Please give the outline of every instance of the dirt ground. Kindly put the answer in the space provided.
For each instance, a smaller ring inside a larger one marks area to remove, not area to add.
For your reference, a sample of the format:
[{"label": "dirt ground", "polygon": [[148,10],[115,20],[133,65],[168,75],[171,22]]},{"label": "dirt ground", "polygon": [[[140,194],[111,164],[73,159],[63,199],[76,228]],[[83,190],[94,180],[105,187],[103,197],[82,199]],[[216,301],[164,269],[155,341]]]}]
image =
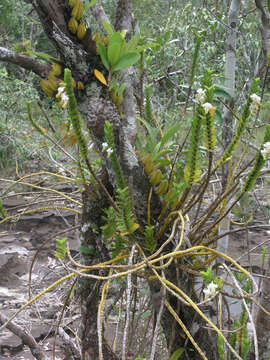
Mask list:
[{"label": "dirt ground", "polygon": [[[7,223],[0,226],[0,310],[5,316],[10,316],[29,299],[29,291],[35,295],[61,277],[67,274],[67,271],[54,255],[55,245],[54,234],[63,232],[77,224],[79,220],[74,214],[67,211],[61,212],[47,210],[21,216]],[[248,226],[255,227],[248,230],[233,234],[230,239],[228,255],[239,260],[240,264],[246,267],[250,265],[252,272],[259,273],[263,271],[261,267],[262,263],[261,247],[262,243],[268,247],[270,240],[270,228],[264,227],[269,224],[269,213],[270,187],[266,188],[258,184],[256,191],[258,202],[252,205],[253,217]],[[54,340],[54,331],[65,300],[65,295],[71,283],[68,284],[62,284],[52,292],[48,293],[16,318],[16,323],[25,327],[46,350],[51,359]],[[22,340],[6,329],[0,333],[0,359],[11,359],[15,360],[26,359],[34,359],[27,347],[23,345]],[[38,195],[33,194],[18,196],[14,195],[3,199],[3,207],[11,214],[28,208],[30,204],[41,199]],[[74,256],[76,256],[79,242],[78,230],[74,230],[65,234],[59,235],[60,238],[67,236]],[[66,311],[62,324],[65,328],[74,327],[79,316],[73,307],[72,311]],[[65,359],[63,352],[61,340],[56,340],[56,359]],[[31,288],[29,288],[29,272],[31,268]],[[36,256],[38,248],[44,243],[38,254]],[[232,229],[237,229],[238,225],[232,225]],[[264,209],[260,208],[263,203]]]}]

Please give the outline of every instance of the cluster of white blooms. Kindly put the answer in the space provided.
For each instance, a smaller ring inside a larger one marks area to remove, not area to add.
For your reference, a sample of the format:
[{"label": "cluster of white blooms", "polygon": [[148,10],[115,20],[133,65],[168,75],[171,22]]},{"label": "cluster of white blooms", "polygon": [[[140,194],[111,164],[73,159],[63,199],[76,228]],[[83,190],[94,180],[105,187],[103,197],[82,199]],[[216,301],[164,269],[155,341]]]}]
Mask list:
[{"label": "cluster of white blooms", "polygon": [[218,285],[213,282],[211,282],[207,287],[207,288],[203,290],[203,291],[205,295],[205,300],[206,300],[210,297],[211,297],[215,295],[217,291]]},{"label": "cluster of white blooms", "polygon": [[201,104],[206,114],[208,114],[208,113],[212,116],[213,116],[216,108],[211,104],[207,102],[205,103],[206,94],[206,90],[201,88],[200,87],[197,91],[197,97]]},{"label": "cluster of white blooms", "polygon": [[261,152],[262,156],[263,154],[264,159],[268,159],[268,158],[270,154],[270,142],[267,142],[263,144],[263,150]]},{"label": "cluster of white blooms", "polygon": [[59,103],[61,107],[65,109],[68,106],[69,102],[69,98],[67,94],[65,92],[65,87],[62,86],[58,88],[58,92],[56,96],[57,99],[60,99],[60,103]]},{"label": "cluster of white blooms", "polygon": [[206,94],[206,90],[201,88],[200,87],[197,91],[197,97],[201,104],[203,104],[205,100]]},{"label": "cluster of white blooms", "polygon": [[254,95],[253,93],[250,97],[252,101],[251,110],[251,111],[258,110],[260,105],[261,105],[261,97],[259,96],[254,93]]},{"label": "cluster of white blooms", "polygon": [[106,152],[105,151],[107,152],[107,157],[111,157],[109,156],[113,153],[113,149],[109,147],[108,143],[104,142],[103,144],[102,142],[102,152]]}]

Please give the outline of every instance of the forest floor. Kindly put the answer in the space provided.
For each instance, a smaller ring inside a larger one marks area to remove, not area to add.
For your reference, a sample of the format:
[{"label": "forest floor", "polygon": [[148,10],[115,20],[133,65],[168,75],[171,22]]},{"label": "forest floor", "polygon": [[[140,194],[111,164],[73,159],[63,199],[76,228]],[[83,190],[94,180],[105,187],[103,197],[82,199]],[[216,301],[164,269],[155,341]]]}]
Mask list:
[{"label": "forest floor", "polygon": [[[54,235],[74,226],[78,221],[73,212],[50,210],[39,211],[33,213],[22,215],[7,223],[0,226],[0,311],[7,316],[14,314],[20,306],[29,300],[29,291],[32,297],[44,289],[62,276],[66,275],[68,271],[54,255],[55,249],[55,242]],[[269,214],[270,186],[263,186],[257,183],[256,194],[257,203],[253,202],[250,209],[253,213],[252,221],[248,225],[249,229],[233,234],[230,238],[228,255],[239,260],[240,264],[246,267],[250,267],[253,273],[263,273],[262,264],[261,245],[268,246],[270,242],[270,228],[262,227],[269,224]],[[28,330],[41,345],[51,359],[54,342],[54,332],[65,300],[72,281],[67,284],[63,283],[52,291],[47,293],[36,302],[17,316],[15,322]],[[34,359],[29,350],[23,343],[21,339],[5,329],[0,335],[0,360],[9,359],[17,360],[22,359]],[[3,198],[3,207],[11,214],[24,210],[36,203],[38,208],[53,203],[53,199],[47,198],[37,192],[33,192],[28,194],[20,195],[9,193],[9,197]],[[76,327],[79,314],[71,304],[71,308],[67,307],[61,325],[67,329]],[[76,229],[66,234],[59,235],[59,239],[67,235],[74,256],[76,256],[78,247],[78,233]],[[65,359],[62,349],[63,343],[57,337],[56,344],[56,359]],[[68,194],[72,189],[67,187],[60,189]],[[0,189],[6,187],[6,183],[0,181]],[[30,268],[32,268],[31,277],[31,287],[29,281]],[[232,224],[232,229],[240,227]],[[135,360],[135,357],[131,355],[130,359]],[[47,200],[43,205],[42,200]]]}]

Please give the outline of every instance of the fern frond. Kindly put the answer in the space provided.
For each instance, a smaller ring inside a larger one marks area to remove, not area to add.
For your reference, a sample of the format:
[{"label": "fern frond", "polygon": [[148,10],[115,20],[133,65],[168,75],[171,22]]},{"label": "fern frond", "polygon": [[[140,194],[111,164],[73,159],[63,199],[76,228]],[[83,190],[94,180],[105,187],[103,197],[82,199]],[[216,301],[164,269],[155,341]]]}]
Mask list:
[{"label": "fern frond", "polygon": [[66,237],[61,239],[56,239],[56,249],[54,255],[61,260],[64,261],[66,254],[67,250],[66,249],[66,243],[67,239]]},{"label": "fern frond", "polygon": [[136,231],[138,229],[139,225],[135,222],[133,213],[131,207],[129,195],[129,190],[127,186],[126,188],[117,190],[118,194],[117,195],[117,202],[116,202],[120,210],[120,214],[118,216],[117,221],[117,225],[121,235],[129,235]]},{"label": "fern frond", "polygon": [[245,129],[251,114],[250,108],[252,103],[251,95],[258,93],[259,79],[254,79],[251,88],[250,94],[244,107],[243,113],[240,119],[237,127],[236,132],[231,142],[228,146],[226,150],[224,152],[221,158],[217,163],[217,167],[218,167],[227,161],[233,154],[240,140],[241,136]]},{"label": "fern frond", "polygon": [[157,243],[154,237],[154,226],[146,226],[144,235],[145,237],[145,248],[152,254],[155,250],[157,246]]}]

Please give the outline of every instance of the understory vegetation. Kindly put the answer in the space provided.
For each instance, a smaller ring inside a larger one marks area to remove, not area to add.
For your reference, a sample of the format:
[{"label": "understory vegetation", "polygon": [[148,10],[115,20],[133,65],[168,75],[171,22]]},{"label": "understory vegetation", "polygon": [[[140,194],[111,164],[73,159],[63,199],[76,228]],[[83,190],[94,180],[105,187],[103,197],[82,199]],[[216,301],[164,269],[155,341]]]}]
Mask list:
[{"label": "understory vegetation", "polygon": [[[0,10],[0,227],[2,231],[10,229],[26,215],[37,213],[72,215],[72,225],[65,219],[66,229],[56,233],[37,246],[29,269],[28,300],[8,317],[0,306],[0,330],[8,329],[24,339],[36,359],[47,359],[46,350],[16,324],[27,309],[41,302],[60,301],[61,308],[55,316],[54,337],[60,336],[65,343],[62,359],[178,360],[201,359],[269,359],[269,342],[265,335],[270,327],[270,309],[266,299],[269,287],[269,260],[267,238],[254,245],[259,259],[259,274],[254,274],[248,232],[269,229],[270,190],[268,177],[270,152],[269,93],[270,52],[264,38],[269,32],[269,3],[261,1],[164,1],[136,0],[103,1],[59,0],[48,5],[40,0],[32,9],[32,1],[21,2],[19,10],[17,2],[3,0]],[[54,245],[54,268],[51,282],[42,288],[33,282],[33,270],[47,243]],[[27,206],[9,209],[3,204],[12,197],[25,198],[31,194],[38,194]],[[247,240],[248,246],[238,258],[230,248],[238,234]],[[70,234],[75,230],[79,245],[71,250]],[[54,34],[44,19],[45,14],[54,25]],[[29,72],[25,57],[32,60],[33,72]],[[6,50],[12,50],[12,56],[7,60]],[[67,314],[73,320],[64,325]],[[235,302],[238,310],[231,315]],[[56,358],[55,342],[52,357]],[[248,258],[248,264],[242,262],[243,257]],[[50,6],[55,9],[55,16],[51,13]]]}]

